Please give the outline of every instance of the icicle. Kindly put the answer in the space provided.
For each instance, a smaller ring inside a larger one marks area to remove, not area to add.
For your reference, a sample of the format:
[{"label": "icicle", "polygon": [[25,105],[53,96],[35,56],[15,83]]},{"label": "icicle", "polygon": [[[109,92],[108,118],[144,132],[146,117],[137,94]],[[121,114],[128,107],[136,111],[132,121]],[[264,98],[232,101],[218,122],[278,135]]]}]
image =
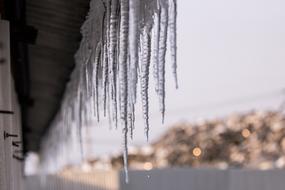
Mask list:
[{"label": "icicle", "polygon": [[116,52],[117,45],[118,35],[117,37],[118,19],[118,12],[119,8],[118,4],[118,0],[111,0],[111,6],[110,21],[109,40],[110,40],[109,45],[109,70],[110,76],[112,100],[113,114],[113,119],[115,123],[117,129],[117,103],[117,82],[116,78],[117,72],[116,73],[117,67],[117,63],[116,65],[117,57],[116,59],[117,51]]},{"label": "icicle", "polygon": [[161,13],[160,20],[161,18],[160,26],[159,45],[159,56],[158,71],[158,75],[159,81],[158,90],[160,105],[160,109],[162,116],[162,122],[164,122],[165,108],[165,60],[167,41],[167,35],[168,21],[168,17],[167,2],[165,2],[161,0],[160,3],[161,1],[160,7],[161,5],[161,10],[160,15]]},{"label": "icicle", "polygon": [[147,139],[148,141],[149,135],[149,105],[148,96],[149,76],[150,57],[151,49],[150,44],[151,42],[150,37],[148,29],[146,29],[143,31],[142,38],[142,52],[141,71],[141,76],[140,74],[141,82],[141,89],[142,105],[143,115],[144,119],[145,131]]},{"label": "icicle", "polygon": [[121,0],[121,11],[120,32],[120,42],[119,63],[119,80],[120,105],[121,119],[124,124],[123,126],[125,125],[127,117],[127,104],[128,96],[127,91],[128,93],[128,87],[127,74],[128,70],[127,65],[128,67],[127,61],[128,53],[128,28],[129,10],[128,6],[130,1],[126,0]]},{"label": "icicle", "polygon": [[97,48],[96,46],[95,62],[96,69],[94,77],[95,77],[95,91],[96,101],[96,105],[97,121],[101,120],[100,119],[99,108],[99,77],[100,69],[100,65],[99,61],[100,63],[101,51],[101,43],[98,43]]},{"label": "icicle", "polygon": [[177,71],[177,36],[176,32],[177,24],[177,4],[176,0],[169,0],[169,17],[168,28],[170,46],[171,56],[171,60],[172,70],[175,82],[175,87],[178,88]]},{"label": "icicle", "polygon": [[79,140],[80,148],[81,159],[83,160],[83,148],[82,133],[82,114],[81,109],[82,111],[83,98],[82,93],[80,93],[78,102],[79,104],[79,109],[78,107],[79,113],[78,111],[79,117],[79,121],[78,125],[79,123],[78,130],[78,136]]},{"label": "icicle", "polygon": [[110,25],[110,4],[109,0],[105,0],[107,1],[103,3],[104,7],[103,23],[102,28],[102,40],[100,40],[104,43],[102,44],[103,50],[102,58],[103,68],[103,75],[102,73],[103,78],[102,83],[103,81],[103,102],[104,116],[106,116],[107,102],[107,98],[109,79],[109,69],[110,69],[108,65],[109,65],[109,54],[108,50],[110,41],[109,35]]},{"label": "icicle", "polygon": [[89,73],[91,61],[90,59],[91,59],[93,53],[91,49],[88,57],[84,65],[85,75],[85,82],[84,80],[86,87],[86,93],[88,97],[89,97],[91,89],[92,89],[91,85],[91,81],[90,78],[91,73]]},{"label": "icicle", "polygon": [[152,47],[153,45],[152,52],[152,57],[153,69],[153,73],[155,84],[155,90],[158,94],[159,79],[158,75],[159,59],[159,48],[160,30],[160,12],[161,12],[160,8],[158,8],[158,12],[154,15],[154,24],[152,38]]},{"label": "icicle", "polygon": [[139,28],[140,22],[139,24],[140,17],[139,13],[140,9],[140,1],[142,0],[131,0],[130,3],[130,13],[129,22],[130,20],[129,27],[129,44],[130,64],[130,83],[131,87],[130,96],[132,100],[132,103],[135,103],[136,99],[137,83],[138,66],[139,54],[139,48],[138,50],[139,42]]},{"label": "icicle", "polygon": [[126,177],[126,182],[128,182],[127,158],[128,151],[127,149],[128,127],[127,118],[128,96],[128,83],[127,79],[128,67],[128,44],[129,22],[129,0],[121,0],[120,5],[121,14],[120,23],[120,41],[119,45],[120,49],[119,56],[119,81],[120,109],[120,113],[121,111],[120,117],[124,133],[124,140],[125,144],[124,149],[124,162]]},{"label": "icicle", "polygon": [[134,120],[134,109],[133,96],[129,94],[131,94],[133,89],[131,83],[132,83],[130,77],[131,79],[131,75],[132,71],[131,68],[130,59],[128,59],[128,77],[127,75],[128,79],[127,80],[129,81],[128,86],[128,98],[127,103],[128,101],[128,106],[127,110],[128,114],[127,119],[128,127],[130,134],[131,139],[133,139]]},{"label": "icicle", "polygon": [[[110,93],[106,94],[108,95],[107,98],[108,104],[107,108],[108,118],[109,129],[111,130],[113,127],[112,128],[112,123],[111,108],[110,97]],[[108,90],[109,92],[109,89]]]},{"label": "icicle", "polygon": [[126,127],[125,126],[123,130],[124,138],[123,136],[124,140],[124,151],[123,155],[124,163],[125,179],[126,184],[127,183],[129,182],[128,167],[128,128]]},{"label": "icicle", "polygon": [[134,113],[134,104],[130,103],[129,102],[128,111],[128,126],[130,133],[130,138],[133,139],[134,122],[135,118]]},{"label": "icicle", "polygon": [[104,47],[104,57],[103,74],[103,100],[104,116],[106,116],[106,112],[107,100],[107,96],[108,84],[109,82],[108,83],[109,77],[108,79],[109,74],[108,71],[109,67],[108,69],[108,64],[107,55],[105,54],[107,49],[107,44],[105,44]]},{"label": "icicle", "polygon": [[109,56],[110,62],[113,67],[115,64],[116,58],[116,54],[117,38],[117,34],[118,16],[118,8],[119,8],[118,4],[118,0],[111,0],[111,7],[110,22],[109,39],[110,39]]}]

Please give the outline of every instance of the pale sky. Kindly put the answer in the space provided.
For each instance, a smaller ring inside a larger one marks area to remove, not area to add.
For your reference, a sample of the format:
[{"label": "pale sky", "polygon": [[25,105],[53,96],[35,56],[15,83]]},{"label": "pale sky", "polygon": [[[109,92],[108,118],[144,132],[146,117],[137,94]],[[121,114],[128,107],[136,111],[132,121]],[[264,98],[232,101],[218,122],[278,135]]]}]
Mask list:
[{"label": "pale sky", "polygon": [[[236,1],[230,0],[178,0],[178,67],[179,89],[175,90],[171,73],[168,69],[167,77],[166,122],[161,124],[156,95],[151,87],[150,141],[154,140],[170,126],[181,121],[188,121],[195,122],[199,119],[221,117],[236,112],[249,111],[253,109],[275,109],[285,99],[285,95],[278,95],[279,90],[285,89],[285,0],[240,0]],[[108,153],[121,150],[122,140],[121,130],[110,130],[103,120],[100,125],[92,129],[88,134],[94,134],[93,140],[95,145],[90,151],[94,153]],[[138,112],[134,139],[130,144],[146,144],[141,116]],[[136,111],[142,111],[139,106]]]}]

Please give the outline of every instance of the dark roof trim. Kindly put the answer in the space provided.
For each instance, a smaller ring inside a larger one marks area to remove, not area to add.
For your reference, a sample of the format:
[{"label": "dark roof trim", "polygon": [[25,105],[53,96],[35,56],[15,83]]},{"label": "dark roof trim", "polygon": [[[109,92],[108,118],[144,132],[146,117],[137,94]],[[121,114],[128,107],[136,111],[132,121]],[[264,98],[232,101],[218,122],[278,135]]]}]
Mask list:
[{"label": "dark roof trim", "polygon": [[[37,32],[35,28],[26,25],[26,0],[0,0],[2,5],[3,13],[2,18],[10,22],[10,33],[11,61],[12,73],[14,80],[19,102],[21,107],[22,121],[23,132],[25,132],[25,128],[27,128],[25,119],[27,107],[33,103],[30,97],[30,76],[29,71],[28,48],[28,43],[35,43]],[[23,135],[24,147],[25,151],[25,144],[26,140]]]}]

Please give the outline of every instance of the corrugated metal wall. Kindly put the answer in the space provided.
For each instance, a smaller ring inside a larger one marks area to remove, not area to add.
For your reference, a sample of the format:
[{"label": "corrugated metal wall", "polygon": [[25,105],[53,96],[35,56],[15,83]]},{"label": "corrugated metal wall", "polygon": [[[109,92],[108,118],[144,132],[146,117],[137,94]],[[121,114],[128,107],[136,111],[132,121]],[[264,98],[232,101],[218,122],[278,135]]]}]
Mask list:
[{"label": "corrugated metal wall", "polygon": [[[60,177],[54,177],[50,176],[41,180],[40,177],[29,177],[27,178],[25,190],[285,190],[285,170],[258,171],[256,170],[221,170],[199,169],[185,169],[171,168],[173,169],[168,169],[145,171],[130,171],[130,180],[129,184],[126,184],[124,178],[124,173],[122,172],[113,173],[103,172],[99,174],[70,174],[70,176]],[[40,185],[40,181],[43,181],[42,186]]]},{"label": "corrugated metal wall", "polygon": [[233,170],[222,170],[200,169],[168,169],[148,171],[130,171],[130,184],[125,184],[122,174],[120,180],[120,190],[285,190],[285,170],[270,170],[266,171],[256,170],[245,170],[241,169]]},{"label": "corrugated metal wall", "polygon": [[[0,63],[0,111],[1,109],[0,118],[0,190],[21,190],[23,187],[22,179],[23,180],[22,160],[21,128],[21,124],[20,111],[15,92],[11,75],[10,61],[9,30],[9,23],[5,21],[0,21]],[[7,134],[15,136],[15,137],[7,136]],[[6,134],[6,138],[4,137],[4,133]]]}]

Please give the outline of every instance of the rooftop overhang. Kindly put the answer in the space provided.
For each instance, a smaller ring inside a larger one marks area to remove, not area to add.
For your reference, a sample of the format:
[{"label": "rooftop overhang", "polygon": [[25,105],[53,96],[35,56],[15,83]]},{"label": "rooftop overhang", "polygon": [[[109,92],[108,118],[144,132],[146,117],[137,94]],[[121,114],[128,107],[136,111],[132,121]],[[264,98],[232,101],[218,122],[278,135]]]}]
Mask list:
[{"label": "rooftop overhang", "polygon": [[22,112],[22,117],[23,135],[25,151],[38,151],[41,137],[43,136],[56,113],[59,108],[64,90],[74,66],[74,54],[78,47],[81,38],[80,29],[88,10],[89,4],[89,0],[74,0],[70,1],[62,0],[13,0],[0,0],[0,10],[3,19],[10,21],[11,31],[11,56],[13,75],[14,76],[16,89]]}]

